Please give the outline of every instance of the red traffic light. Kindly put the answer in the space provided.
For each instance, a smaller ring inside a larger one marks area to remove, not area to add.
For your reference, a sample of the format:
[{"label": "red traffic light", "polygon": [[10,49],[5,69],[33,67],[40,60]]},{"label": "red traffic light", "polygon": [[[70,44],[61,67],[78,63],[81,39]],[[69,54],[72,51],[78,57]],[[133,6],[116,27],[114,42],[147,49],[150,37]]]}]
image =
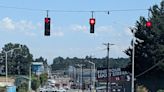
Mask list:
[{"label": "red traffic light", "polygon": [[50,36],[50,18],[46,17],[45,20],[45,36]]},{"label": "red traffic light", "polygon": [[93,18],[91,18],[89,22],[90,22],[91,25],[94,25],[95,23],[95,19]]},{"label": "red traffic light", "polygon": [[50,22],[50,18],[45,18],[45,23],[49,23]]},{"label": "red traffic light", "polygon": [[146,27],[150,28],[151,26],[152,28],[152,22],[151,21],[147,21],[146,23]]},{"label": "red traffic light", "polygon": [[94,18],[90,18],[89,22],[90,24],[90,33],[94,33],[94,31],[95,19]]}]

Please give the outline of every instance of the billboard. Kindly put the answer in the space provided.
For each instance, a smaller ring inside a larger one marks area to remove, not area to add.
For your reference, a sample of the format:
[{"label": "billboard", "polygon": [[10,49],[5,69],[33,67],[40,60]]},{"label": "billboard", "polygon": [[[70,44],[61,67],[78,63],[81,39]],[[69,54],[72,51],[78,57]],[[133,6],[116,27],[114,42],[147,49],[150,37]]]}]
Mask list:
[{"label": "billboard", "polygon": [[[126,72],[124,68],[111,68],[113,69],[109,68],[108,73],[108,80],[111,81],[130,81],[130,75],[127,71]],[[106,81],[107,79],[107,68],[98,68],[97,71],[97,80],[100,81]]]}]

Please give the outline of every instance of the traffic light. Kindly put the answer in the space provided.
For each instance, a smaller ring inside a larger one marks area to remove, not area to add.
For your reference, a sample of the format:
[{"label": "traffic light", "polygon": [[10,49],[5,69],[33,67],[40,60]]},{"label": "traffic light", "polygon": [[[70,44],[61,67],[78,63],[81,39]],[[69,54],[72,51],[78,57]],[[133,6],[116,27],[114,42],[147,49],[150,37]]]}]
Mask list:
[{"label": "traffic light", "polygon": [[45,20],[45,36],[50,36],[50,18],[46,17]]},{"label": "traffic light", "polygon": [[147,21],[146,23],[146,27],[150,29],[151,27],[152,29],[152,22],[151,21]]},{"label": "traffic light", "polygon": [[95,19],[94,18],[90,18],[90,22],[89,20],[90,26],[90,33],[94,33],[94,31]]}]

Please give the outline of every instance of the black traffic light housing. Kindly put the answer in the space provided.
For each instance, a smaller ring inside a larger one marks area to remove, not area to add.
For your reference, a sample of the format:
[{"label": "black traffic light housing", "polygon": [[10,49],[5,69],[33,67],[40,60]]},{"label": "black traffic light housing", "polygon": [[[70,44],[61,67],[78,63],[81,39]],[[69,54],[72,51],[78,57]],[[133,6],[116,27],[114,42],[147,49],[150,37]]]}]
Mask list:
[{"label": "black traffic light housing", "polygon": [[89,22],[90,24],[90,33],[94,33],[94,28],[95,22],[95,18],[90,18]]},{"label": "black traffic light housing", "polygon": [[50,19],[51,18],[47,17],[45,19],[45,36],[50,36]]}]

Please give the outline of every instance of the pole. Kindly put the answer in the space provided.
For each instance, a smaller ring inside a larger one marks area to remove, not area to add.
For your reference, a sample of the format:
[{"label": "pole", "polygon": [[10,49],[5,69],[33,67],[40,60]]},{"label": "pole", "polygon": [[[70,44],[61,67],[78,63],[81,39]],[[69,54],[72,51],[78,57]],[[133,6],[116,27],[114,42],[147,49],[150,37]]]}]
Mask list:
[{"label": "pole", "polygon": [[91,79],[92,76],[91,71],[92,73],[91,69],[91,65],[90,68],[90,92],[91,92],[92,88],[91,89],[92,85],[91,87],[92,83],[92,77]]},{"label": "pole", "polygon": [[31,64],[30,62],[29,73],[29,92],[31,92]]},{"label": "pole", "polygon": [[111,86],[107,84],[109,84],[109,54],[110,46],[115,44],[106,43],[108,44],[103,44],[107,46],[107,71],[106,84],[106,92],[107,92],[110,90],[107,88]]},{"label": "pole", "polygon": [[94,74],[93,78],[94,76],[93,80],[94,78],[93,83],[93,88],[95,91],[95,74],[96,72],[95,67],[95,63],[93,63],[94,67]]},{"label": "pole", "polygon": [[[80,89],[80,72],[78,78],[79,82],[78,80],[79,84],[79,88],[77,89]],[[79,90],[77,91],[79,92]],[[79,68],[79,70],[80,70],[80,69]]]},{"label": "pole", "polygon": [[83,65],[81,65],[82,73],[82,86],[81,89],[82,87],[82,92],[83,92]]},{"label": "pole", "polygon": [[5,55],[5,64],[6,68],[5,66],[6,71],[4,72],[6,72],[5,76],[6,75],[5,81],[6,83],[6,87],[8,83],[8,67],[7,56],[8,58],[7,54],[10,52],[11,52],[16,49],[22,49],[19,47],[17,48],[15,48],[8,51],[4,51]]},{"label": "pole", "polygon": [[8,83],[8,72],[7,63],[8,65],[7,60],[7,53],[9,52],[5,52],[5,59],[6,65],[5,63],[6,67],[6,87]]},{"label": "pole", "polygon": [[135,48],[134,44],[135,46],[134,40],[135,42],[135,33],[133,29],[133,45],[132,58],[132,81],[131,92],[134,92],[134,57],[135,55],[134,56],[135,52]]},{"label": "pole", "polygon": [[109,42],[107,45],[107,81],[106,88],[106,92],[108,92],[109,88],[108,90],[109,77]]},{"label": "pole", "polygon": [[[81,76],[79,76],[79,90],[80,88],[82,92],[83,92],[82,86],[83,84],[82,85],[83,81],[83,67],[82,66],[84,65],[81,64],[76,65],[79,66],[81,70],[80,69],[81,73]],[[81,86],[80,84],[81,82]],[[80,75],[80,74],[79,73],[79,75]],[[80,79],[80,77],[81,77],[81,78]]]},{"label": "pole", "polygon": [[[92,82],[93,86],[92,84],[93,88],[93,92],[95,88],[95,74],[96,72],[95,67],[95,63],[88,60],[85,61],[91,64],[93,64],[93,70],[94,68],[93,73],[93,80],[91,79],[93,83]],[[91,69],[91,65],[90,68]],[[91,71],[92,70],[90,70],[90,71]],[[92,76],[91,75],[91,77],[92,77]],[[92,89],[91,88],[91,90],[92,90]]]}]

